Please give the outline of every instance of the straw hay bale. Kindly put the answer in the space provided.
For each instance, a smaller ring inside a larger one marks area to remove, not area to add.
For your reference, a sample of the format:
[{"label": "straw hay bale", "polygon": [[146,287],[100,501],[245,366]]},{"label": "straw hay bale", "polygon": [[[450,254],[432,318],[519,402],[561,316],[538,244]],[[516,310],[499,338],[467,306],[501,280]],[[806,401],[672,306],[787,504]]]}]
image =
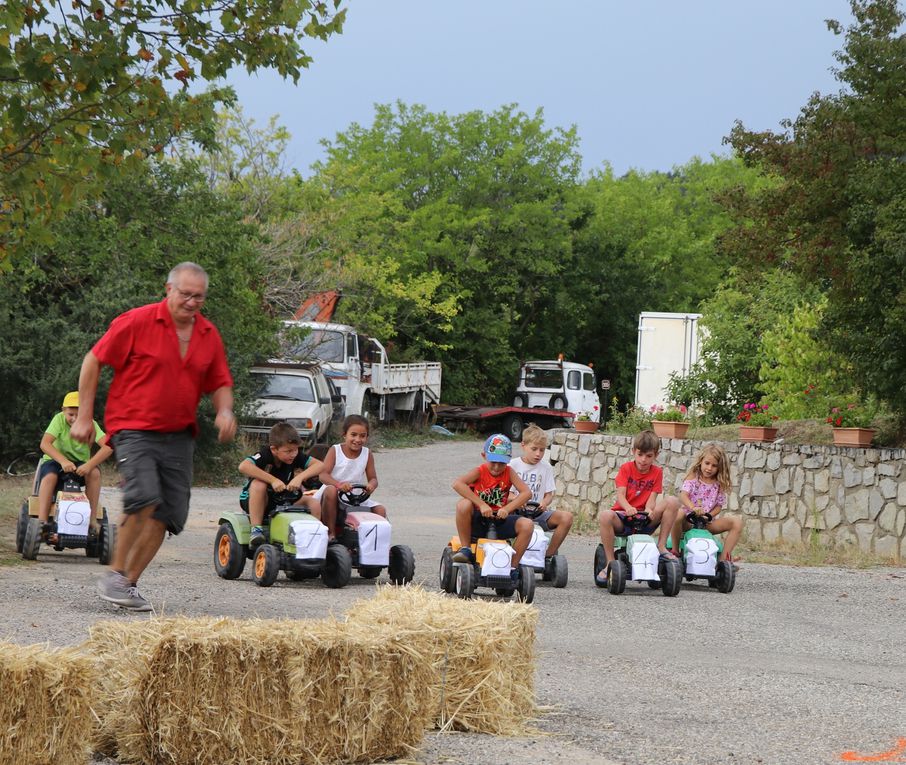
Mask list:
[{"label": "straw hay bale", "polygon": [[2,643],[0,647],[0,763],[27,763],[31,765],[84,765],[90,754],[88,734],[93,724],[92,703],[92,677],[94,669],[93,663],[73,649],[52,650],[39,646],[24,646]]},{"label": "straw hay bale", "polygon": [[159,619],[153,649],[145,653],[140,670],[123,678],[134,685],[128,692],[120,692],[116,714],[129,722],[108,728],[116,731],[121,762],[152,764],[233,765],[292,765],[366,761],[403,755],[419,744],[429,722],[428,689],[432,673],[421,656],[398,639],[363,626],[326,621],[317,622],[248,620]]},{"label": "straw hay bale", "polygon": [[534,695],[536,608],[522,603],[458,599],[414,587],[386,587],[379,588],[375,598],[355,602],[346,613],[347,622],[375,627],[381,625],[402,638],[414,649],[422,653],[434,669],[431,714],[435,725],[440,728],[510,735],[526,732],[528,721],[536,715]]}]

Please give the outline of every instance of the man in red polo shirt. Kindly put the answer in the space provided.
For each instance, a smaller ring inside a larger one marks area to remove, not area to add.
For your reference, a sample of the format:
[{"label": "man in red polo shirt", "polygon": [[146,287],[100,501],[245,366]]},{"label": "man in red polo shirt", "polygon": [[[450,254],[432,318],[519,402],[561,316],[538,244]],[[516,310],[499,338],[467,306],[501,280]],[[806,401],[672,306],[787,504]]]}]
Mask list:
[{"label": "man in red polo shirt", "polygon": [[100,598],[136,612],[153,610],[150,603],[138,592],[137,581],[157,552],[167,531],[177,535],[183,528],[188,514],[198,402],[203,394],[210,394],[216,410],[215,424],[221,443],[232,439],[236,429],[233,407],[232,381],[220,335],[214,325],[199,313],[207,294],[208,278],[202,267],[186,261],[176,266],[168,275],[165,300],[130,310],[117,317],[83,360],[79,383],[80,409],[70,435],[81,442],[93,436],[93,411],[101,365],[108,365],[115,371],[106,404],[105,425],[115,449],[117,467],[124,477],[124,507],[110,569],[98,582]]}]

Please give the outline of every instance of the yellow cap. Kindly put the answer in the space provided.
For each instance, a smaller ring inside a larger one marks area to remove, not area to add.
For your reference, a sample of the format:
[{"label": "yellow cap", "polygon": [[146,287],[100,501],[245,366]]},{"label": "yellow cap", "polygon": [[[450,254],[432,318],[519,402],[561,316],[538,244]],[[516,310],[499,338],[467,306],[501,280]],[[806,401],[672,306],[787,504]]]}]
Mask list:
[{"label": "yellow cap", "polygon": [[78,391],[74,391],[67,393],[63,400],[62,406],[65,408],[69,407],[78,408],[79,406],[79,396]]}]

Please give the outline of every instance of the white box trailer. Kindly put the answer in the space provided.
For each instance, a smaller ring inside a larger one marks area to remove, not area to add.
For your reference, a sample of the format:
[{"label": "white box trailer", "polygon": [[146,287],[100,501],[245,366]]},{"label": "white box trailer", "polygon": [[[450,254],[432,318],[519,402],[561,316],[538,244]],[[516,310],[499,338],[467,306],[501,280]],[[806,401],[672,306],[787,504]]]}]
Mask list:
[{"label": "white box trailer", "polygon": [[672,373],[684,377],[699,359],[701,334],[698,324],[701,314],[690,313],[643,312],[639,315],[635,395],[635,405],[647,410],[653,406],[665,406],[669,403],[665,389]]}]

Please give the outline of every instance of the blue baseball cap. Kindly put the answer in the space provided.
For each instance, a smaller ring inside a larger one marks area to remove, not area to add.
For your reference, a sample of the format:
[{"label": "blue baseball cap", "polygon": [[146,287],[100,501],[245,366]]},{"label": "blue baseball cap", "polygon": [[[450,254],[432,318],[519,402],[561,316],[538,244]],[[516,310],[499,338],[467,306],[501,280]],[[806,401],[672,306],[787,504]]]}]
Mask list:
[{"label": "blue baseball cap", "polygon": [[512,444],[509,438],[502,434],[493,434],[487,438],[484,444],[483,452],[487,461],[492,462],[508,463],[511,459],[512,453]]}]

